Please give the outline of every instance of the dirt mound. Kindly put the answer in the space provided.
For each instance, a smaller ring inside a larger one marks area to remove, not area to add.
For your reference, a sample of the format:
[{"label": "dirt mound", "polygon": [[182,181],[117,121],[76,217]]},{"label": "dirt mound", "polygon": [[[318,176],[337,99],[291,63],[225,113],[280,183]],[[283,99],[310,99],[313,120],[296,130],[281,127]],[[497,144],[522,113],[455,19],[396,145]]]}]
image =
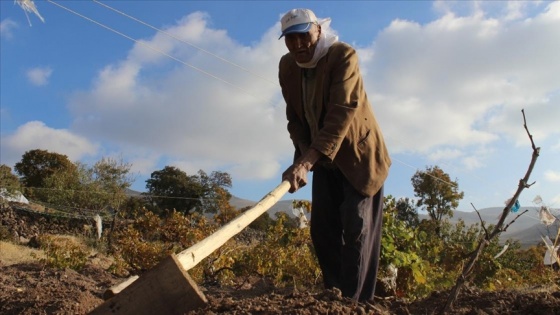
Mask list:
[{"label": "dirt mound", "polygon": [[2,289],[0,295],[0,305],[2,305],[2,314],[85,314],[103,302],[102,294],[106,288],[112,285],[118,280],[105,270],[93,265],[87,265],[79,272],[70,269],[60,270],[45,267],[38,263],[23,263],[0,267],[0,282]]}]

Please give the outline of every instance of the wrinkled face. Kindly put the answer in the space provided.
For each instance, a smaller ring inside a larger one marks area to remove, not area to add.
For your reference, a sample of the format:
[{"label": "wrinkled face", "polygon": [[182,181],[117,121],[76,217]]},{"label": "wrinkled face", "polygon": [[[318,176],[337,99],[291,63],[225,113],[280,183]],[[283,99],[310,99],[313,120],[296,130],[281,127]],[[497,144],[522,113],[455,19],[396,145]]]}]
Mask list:
[{"label": "wrinkled face", "polygon": [[321,33],[321,29],[320,25],[315,24],[311,28],[309,32],[305,33],[294,33],[285,35],[285,43],[289,51],[294,57],[296,61],[300,63],[304,63],[309,62],[312,58],[316,48],[319,37]]}]

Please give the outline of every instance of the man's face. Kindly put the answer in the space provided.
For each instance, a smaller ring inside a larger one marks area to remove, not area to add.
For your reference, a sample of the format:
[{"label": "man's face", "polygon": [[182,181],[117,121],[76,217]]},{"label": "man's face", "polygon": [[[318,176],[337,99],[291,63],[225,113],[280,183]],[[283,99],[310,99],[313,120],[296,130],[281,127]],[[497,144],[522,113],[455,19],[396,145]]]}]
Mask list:
[{"label": "man's face", "polygon": [[289,51],[294,57],[296,61],[300,63],[304,63],[309,62],[312,58],[314,54],[321,31],[321,26],[314,24],[311,28],[309,32],[305,33],[294,33],[285,35],[285,43]]}]

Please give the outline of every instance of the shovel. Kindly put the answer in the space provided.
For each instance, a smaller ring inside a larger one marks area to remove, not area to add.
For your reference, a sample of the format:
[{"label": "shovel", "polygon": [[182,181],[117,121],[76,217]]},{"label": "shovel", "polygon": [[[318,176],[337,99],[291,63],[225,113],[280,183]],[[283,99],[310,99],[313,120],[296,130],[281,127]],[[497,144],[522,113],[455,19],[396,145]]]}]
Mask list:
[{"label": "shovel", "polygon": [[124,282],[109,289],[104,295],[107,300],[91,312],[90,315],[113,314],[132,314],[136,315],[149,314],[182,314],[202,307],[207,303],[207,299],[186,271],[193,267],[241,231],[277,202],[290,189],[289,181],[284,181],[259,201],[256,205],[225,225],[203,240],[177,254],[172,254],[140,277],[131,277]]}]

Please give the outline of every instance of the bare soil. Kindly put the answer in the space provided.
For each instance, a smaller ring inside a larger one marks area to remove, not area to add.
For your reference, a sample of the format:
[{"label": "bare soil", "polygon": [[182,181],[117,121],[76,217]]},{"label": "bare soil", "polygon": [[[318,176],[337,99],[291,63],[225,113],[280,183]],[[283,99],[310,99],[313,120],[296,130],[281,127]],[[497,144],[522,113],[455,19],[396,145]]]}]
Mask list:
[{"label": "bare soil", "polygon": [[[108,270],[111,259],[100,254],[93,254],[84,268],[79,271],[68,269],[61,270],[48,267],[38,261],[42,254],[41,251],[11,242],[0,242],[0,314],[10,315],[15,314],[29,315],[36,314],[86,314],[103,303],[103,294],[110,287],[125,280],[114,276]],[[187,314],[295,314],[308,315],[323,314],[381,314],[411,315],[437,314],[448,298],[449,292],[436,292],[424,299],[410,302],[397,298],[377,300],[374,305],[354,302],[341,296],[338,290],[327,290],[319,292],[312,292],[298,288],[278,288],[263,279],[240,279],[239,285],[230,287],[221,287],[213,285],[199,285],[208,300],[207,306]],[[560,314],[560,292],[557,287],[549,287],[489,292],[485,292],[470,288],[463,289],[450,314],[524,314],[534,314],[545,315]],[[3,226],[9,226],[12,231],[17,231],[19,236],[26,236],[37,228],[32,224],[7,212],[2,212]]]},{"label": "bare soil", "polygon": [[[10,315],[15,314],[29,315],[34,314],[86,314],[103,303],[103,294],[109,287],[124,280],[114,276],[106,270],[105,260],[95,257],[80,271],[68,269],[60,270],[47,267],[22,255],[24,262],[14,263],[13,259],[8,263],[4,258],[9,257],[4,244],[0,261],[0,314]],[[207,306],[187,314],[321,314],[437,314],[439,308],[443,306],[448,296],[448,292],[435,293],[423,300],[409,302],[399,299],[378,300],[374,305],[354,302],[341,296],[339,291],[331,290],[315,293],[289,288],[276,288],[262,279],[254,279],[249,282],[245,280],[243,286],[230,287],[204,286],[200,287],[209,301]],[[560,314],[560,291],[553,291],[549,289],[514,290],[495,292],[484,292],[467,288],[462,291],[454,306],[452,314]]]}]

